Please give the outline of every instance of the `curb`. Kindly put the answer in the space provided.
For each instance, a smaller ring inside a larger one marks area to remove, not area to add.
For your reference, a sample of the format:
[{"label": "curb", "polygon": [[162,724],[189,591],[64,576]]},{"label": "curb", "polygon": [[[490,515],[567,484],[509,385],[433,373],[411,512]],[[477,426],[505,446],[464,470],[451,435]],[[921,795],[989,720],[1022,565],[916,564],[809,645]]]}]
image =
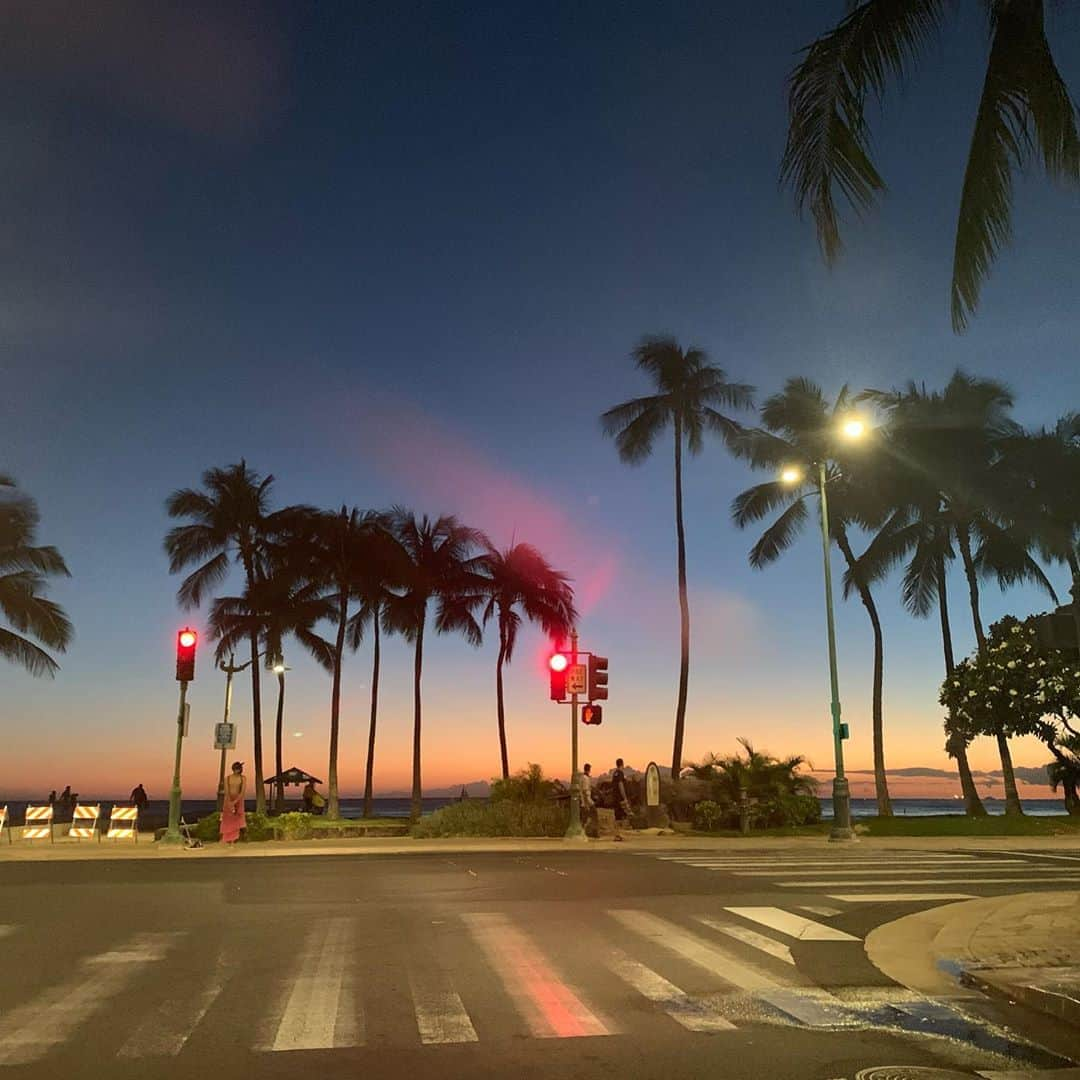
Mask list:
[{"label": "curb", "polygon": [[[965,985],[1012,1004],[1019,1002],[1052,1018],[1080,1028],[1080,971],[1075,968],[1058,969],[1004,969],[999,972],[994,971],[966,970],[960,975],[960,981]],[[1025,982],[1022,975],[1024,971],[1041,979],[1052,979],[1055,971],[1070,973],[1071,993],[1051,981],[1049,986]],[[1007,977],[1006,972],[1016,972]]]}]

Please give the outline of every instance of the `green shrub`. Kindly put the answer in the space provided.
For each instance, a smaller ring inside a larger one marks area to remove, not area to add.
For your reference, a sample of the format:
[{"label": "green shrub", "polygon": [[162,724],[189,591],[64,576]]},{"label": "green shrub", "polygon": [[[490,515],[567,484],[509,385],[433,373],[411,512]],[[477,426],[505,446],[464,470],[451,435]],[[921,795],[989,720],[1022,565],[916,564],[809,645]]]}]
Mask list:
[{"label": "green shrub", "polygon": [[285,840],[296,840],[309,839],[313,834],[313,815],[302,812],[287,812],[274,819],[273,828],[278,837]]},{"label": "green shrub", "polygon": [[702,831],[715,831],[725,824],[728,816],[724,809],[717,803],[711,800],[704,800],[696,804],[694,808],[694,827]]},{"label": "green shrub", "polygon": [[537,764],[530,763],[528,767],[507,778],[494,781],[491,786],[490,801],[496,803],[501,801],[524,802],[544,802],[552,798],[563,787],[558,781],[547,779],[543,776],[542,768]]},{"label": "green shrub", "polygon": [[220,812],[216,811],[200,819],[191,827],[191,836],[205,842],[219,841],[220,837]]},{"label": "green shrub", "polygon": [[525,802],[504,798],[497,801],[468,800],[452,804],[420,819],[412,828],[412,836],[420,838],[463,836],[488,836],[492,837],[515,836],[562,836],[567,828],[569,811],[567,805],[550,802]]},{"label": "green shrub", "polygon": [[246,816],[246,827],[243,833],[243,839],[247,842],[259,842],[272,840],[276,837],[273,821],[268,815],[250,811]]}]

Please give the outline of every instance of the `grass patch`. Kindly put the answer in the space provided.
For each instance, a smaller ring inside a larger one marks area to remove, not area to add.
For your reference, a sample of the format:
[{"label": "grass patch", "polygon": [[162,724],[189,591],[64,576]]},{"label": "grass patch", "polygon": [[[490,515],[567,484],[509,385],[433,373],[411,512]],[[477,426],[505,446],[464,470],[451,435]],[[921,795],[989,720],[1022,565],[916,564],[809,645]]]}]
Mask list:
[{"label": "grass patch", "polygon": [[1056,817],[1023,816],[1019,817],[992,816],[977,818],[955,815],[942,816],[877,818],[858,819],[856,823],[860,834],[875,837],[921,837],[984,836],[989,837],[1012,836],[1047,836],[1070,835],[1080,838],[1080,818],[1064,816]]}]

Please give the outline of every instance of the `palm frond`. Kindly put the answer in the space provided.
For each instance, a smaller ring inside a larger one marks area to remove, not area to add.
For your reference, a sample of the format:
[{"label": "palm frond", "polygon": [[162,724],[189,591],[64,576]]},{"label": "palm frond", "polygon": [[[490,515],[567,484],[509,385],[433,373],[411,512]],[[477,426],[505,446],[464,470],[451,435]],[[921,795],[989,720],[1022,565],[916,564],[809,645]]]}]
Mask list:
[{"label": "palm frond", "polygon": [[807,47],[789,81],[789,131],[780,171],[781,183],[792,188],[800,213],[808,206],[815,220],[818,240],[827,263],[834,262],[842,248],[836,196],[839,192],[858,213],[870,208],[885,185],[871,158],[865,112],[866,97],[873,93],[880,101],[889,78],[902,78],[939,27],[946,5],[945,0],[865,0],[846,15],[834,28]]},{"label": "palm frond", "polygon": [[1075,107],[1055,63],[1044,33],[1042,0],[1012,0],[1007,4],[994,4],[993,40],[965,173],[955,245],[952,287],[952,322],[957,332],[965,329],[978,303],[981,288],[1000,249],[1008,243],[1011,235],[1012,171],[1022,170],[1033,153],[1039,156],[1050,177],[1076,182],[1080,177],[1080,139],[1077,132]]},{"label": "palm frond", "polygon": [[794,501],[799,501],[805,496],[800,491],[776,481],[768,481],[745,490],[732,499],[731,512],[734,523],[740,528],[745,528],[750,524],[760,520],[778,508]]},{"label": "palm frond", "polygon": [[222,550],[208,562],[191,573],[181,584],[177,592],[177,598],[181,606],[186,609],[198,607],[206,594],[223,582],[228,575],[230,564],[228,554]]},{"label": "palm frond", "polygon": [[0,656],[20,665],[35,677],[54,677],[59,668],[57,662],[41,648],[31,641],[5,628],[0,627]]},{"label": "palm frond", "polygon": [[749,562],[754,569],[760,569],[774,561],[793,543],[807,516],[807,508],[804,500],[800,498],[785,510],[777,519],[762,535],[749,552]]}]

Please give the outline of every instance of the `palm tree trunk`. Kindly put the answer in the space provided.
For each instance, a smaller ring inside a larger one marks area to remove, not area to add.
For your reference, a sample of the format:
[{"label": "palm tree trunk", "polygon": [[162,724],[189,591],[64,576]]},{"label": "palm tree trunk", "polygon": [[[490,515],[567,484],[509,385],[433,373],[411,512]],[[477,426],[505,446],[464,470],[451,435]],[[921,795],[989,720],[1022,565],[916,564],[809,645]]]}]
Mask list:
[{"label": "palm tree trunk", "polygon": [[261,694],[259,660],[259,644],[257,632],[252,632],[250,636],[252,687],[253,743],[255,784],[255,808],[257,813],[265,815],[266,807],[263,767],[261,719]]},{"label": "palm tree trunk", "polygon": [[858,572],[857,562],[844,529],[839,527],[836,534],[837,542],[846,561],[862,603],[868,614],[872,625],[874,642],[872,705],[873,751],[877,811],[880,817],[893,817],[887,782],[883,737],[883,635],[879,616],[870,590],[863,582]]},{"label": "palm tree trunk", "polygon": [[497,718],[500,749],[502,776],[504,780],[509,778],[508,753],[505,726],[504,697],[503,676],[502,672],[506,649],[506,636],[504,627],[500,618],[500,645],[497,660],[496,675]]},{"label": "palm tree trunk", "polygon": [[376,605],[373,615],[373,626],[374,634],[370,716],[365,780],[364,803],[364,818],[371,818],[373,811],[373,768],[376,734],[380,660],[380,607]]},{"label": "palm tree trunk", "polygon": [[985,648],[985,634],[981,618],[978,582],[970,545],[970,534],[966,525],[957,527],[957,535],[967,582],[973,623],[979,652],[983,652]]},{"label": "palm tree trunk", "polygon": [[681,772],[688,685],[690,636],[690,616],[688,598],[682,488],[682,431],[680,418],[676,417],[674,425],[675,439],[675,508],[676,516],[678,584],[680,608],[680,667],[678,697],[676,708],[672,763],[672,780],[677,781]]},{"label": "palm tree trunk", "polygon": [[[974,627],[980,655],[986,650],[986,640],[980,613],[978,582],[970,545],[970,534],[966,526],[961,526],[957,531],[959,544],[968,585]],[[1006,800],[1005,815],[1014,816],[1023,815],[1015,780],[1015,776],[1007,739],[1003,728],[994,733],[1001,761]]]},{"label": "palm tree trunk", "polygon": [[414,718],[412,795],[410,817],[413,822],[418,821],[421,815],[422,803],[421,759],[421,717],[422,709],[421,684],[423,657],[423,640],[426,617],[426,610],[420,617],[418,624],[414,655]]},{"label": "palm tree trunk", "polygon": [[1017,787],[1010,749],[1004,732],[1000,731],[995,734],[1001,761],[1006,798],[1005,812],[1006,816],[1022,816],[1024,812],[1021,804]]},{"label": "palm tree trunk", "polygon": [[[951,711],[946,727],[950,737],[947,743],[947,750],[956,761],[965,805],[966,816],[979,817],[987,816],[987,812],[978,793],[966,754],[966,744],[962,736],[953,730],[953,722]],[[937,571],[938,602],[946,675],[948,679],[952,678],[955,665],[951,634],[944,560],[939,557]]]},{"label": "palm tree trunk", "polygon": [[338,782],[338,749],[339,739],[341,680],[347,619],[348,595],[344,590],[339,598],[339,620],[335,644],[332,689],[328,776],[328,805],[327,816],[335,821],[340,818]]},{"label": "palm tree trunk", "polygon": [[284,672],[278,672],[278,690],[275,738],[276,736],[275,755],[277,781],[275,787],[275,811],[281,813],[284,808],[284,785],[282,780],[283,766],[283,720],[285,689],[285,677]]}]

